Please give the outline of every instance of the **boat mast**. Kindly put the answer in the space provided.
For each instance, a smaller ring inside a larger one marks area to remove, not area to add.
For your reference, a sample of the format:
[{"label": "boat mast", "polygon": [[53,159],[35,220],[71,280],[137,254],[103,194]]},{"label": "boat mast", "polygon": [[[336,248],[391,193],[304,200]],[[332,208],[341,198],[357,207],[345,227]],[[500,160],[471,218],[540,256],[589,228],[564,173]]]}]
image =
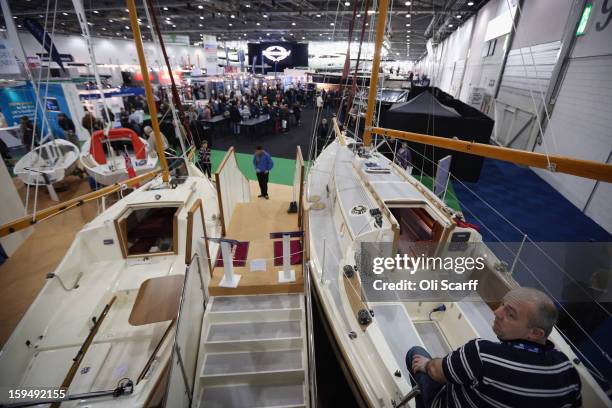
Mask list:
[{"label": "boat mast", "polygon": [[134,34],[134,41],[137,51],[146,95],[150,113],[152,126],[154,133],[159,161],[162,168],[162,178],[164,183],[169,182],[169,173],[168,166],[163,147],[163,142],[161,138],[156,106],[154,100],[145,56],[143,46],[142,39],[137,17],[136,5],[134,0],[127,0],[132,30]]},{"label": "boat mast", "polygon": [[[102,86],[101,80],[99,74],[92,42],[82,2],[82,0],[72,0],[81,29],[86,42],[96,83],[103,105],[103,109],[106,111],[104,116],[105,116],[110,120],[109,114],[110,110],[107,103]],[[110,127],[105,126],[104,132],[107,149],[111,159],[109,163],[109,169],[113,168],[115,164],[115,156],[108,134]]]},{"label": "boat mast", "polygon": [[376,34],[375,39],[373,60],[372,65],[369,91],[368,96],[368,105],[364,125],[364,146],[369,146],[371,142],[372,127],[375,108],[380,67],[382,47],[387,18],[388,6],[388,0],[381,0],[378,4],[378,15],[376,23]]}]

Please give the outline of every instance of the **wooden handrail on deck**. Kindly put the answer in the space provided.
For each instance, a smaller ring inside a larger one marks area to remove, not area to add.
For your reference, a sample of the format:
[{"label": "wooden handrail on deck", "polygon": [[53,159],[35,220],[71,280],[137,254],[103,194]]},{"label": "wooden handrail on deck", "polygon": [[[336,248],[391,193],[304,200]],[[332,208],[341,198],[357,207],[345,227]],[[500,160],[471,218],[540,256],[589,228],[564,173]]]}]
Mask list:
[{"label": "wooden handrail on deck", "polygon": [[[109,303],[105,307],[100,315],[95,322],[86,339],[82,345],[74,359],[71,367],[63,381],[60,387],[61,389],[68,390],[86,353],[99,329],[102,323],[106,317],[110,309],[116,300],[116,296],[113,296]],[[58,408],[61,404],[61,402],[54,402],[51,406],[51,408]]]},{"label": "wooden handrail on deck", "polygon": [[540,168],[555,172],[570,174],[581,177],[612,183],[612,165],[608,164],[556,155],[549,155],[521,150],[467,141],[384,128],[374,127],[369,129],[370,133],[435,146],[447,149],[510,162],[517,164]]},{"label": "wooden handrail on deck", "polygon": [[162,170],[157,169],[150,172],[145,173],[131,179],[102,188],[96,191],[91,192],[48,208],[37,211],[35,215],[30,214],[0,226],[0,237],[6,236],[12,233],[26,228],[36,223],[41,220],[49,218],[59,214],[66,210],[79,206],[87,202],[110,194],[119,190],[122,186],[126,186],[130,187],[134,185],[154,177]]}]

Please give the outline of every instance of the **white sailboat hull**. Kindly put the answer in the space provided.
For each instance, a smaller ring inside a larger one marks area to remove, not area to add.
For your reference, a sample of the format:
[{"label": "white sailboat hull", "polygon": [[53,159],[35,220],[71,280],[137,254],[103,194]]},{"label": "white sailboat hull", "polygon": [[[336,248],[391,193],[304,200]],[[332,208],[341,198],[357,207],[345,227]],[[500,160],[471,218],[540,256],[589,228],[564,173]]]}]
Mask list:
[{"label": "white sailboat hull", "polygon": [[77,147],[72,143],[62,139],[56,139],[37,147],[28,153],[15,164],[14,172],[26,185],[43,185],[56,183],[62,180],[74,171],[79,157],[79,152]]},{"label": "white sailboat hull", "polygon": [[[105,306],[114,301],[84,357],[68,390],[70,395],[115,389],[122,378],[130,378],[135,385],[133,393],[119,398],[108,397],[88,399],[87,406],[141,407],[149,403],[152,396],[164,386],[161,380],[170,359],[176,326],[170,320],[139,322],[136,305],[146,283],[157,278],[177,278],[182,284],[188,263],[195,261],[206,289],[209,275],[204,235],[220,236],[220,229],[215,187],[199,171],[189,165],[189,177],[175,188],[163,187],[159,176],[113,205],[85,226],[76,236],[69,250],[26,313],[0,353],[0,384],[13,389],[40,388],[59,388],[80,348],[93,326],[92,318],[98,318]],[[162,240],[143,255],[130,255],[132,244],[126,233],[120,236],[117,224],[119,219],[128,224],[132,222],[126,214],[146,208],[154,211],[172,207],[174,227],[170,226],[173,235],[171,251],[165,250]],[[151,311],[154,315],[164,304],[160,298]],[[63,407],[80,405],[79,401],[61,403]],[[216,256],[217,245],[210,245],[211,256]],[[193,211],[200,205],[204,212]],[[188,261],[187,250],[193,257]]]},{"label": "white sailboat hull", "polygon": [[[80,161],[83,167],[89,176],[93,177],[97,184],[108,186],[128,179],[129,177],[123,156],[117,155],[112,159],[107,157],[107,163],[101,164],[97,163],[89,152],[90,148],[89,141],[86,141],[81,148]],[[148,154],[145,160],[138,160],[133,154],[129,154],[136,176],[150,171],[157,167],[158,160],[157,156],[153,157]],[[146,145],[148,150],[148,144],[143,140]]]},{"label": "white sailboat hull", "polygon": [[[441,200],[429,192],[415,179],[380,155],[366,160],[391,170],[385,175],[365,171],[364,161],[336,140],[323,150],[311,168],[306,186],[307,218],[306,231],[310,253],[311,274],[316,297],[348,374],[349,383],[353,383],[357,399],[367,406],[392,407],[413,389],[405,361],[406,352],[413,346],[427,347],[434,357],[441,357],[472,339],[481,338],[498,341],[492,329],[493,311],[475,291],[468,302],[460,301],[434,302],[406,301],[406,297],[370,303],[364,296],[358,271],[351,280],[344,275],[343,267],[355,264],[356,255],[363,242],[393,243],[398,230],[394,230],[391,217],[385,216],[380,226],[376,226],[368,211],[377,208],[384,214],[390,207],[401,206],[423,209],[446,230],[470,233],[470,242],[481,242],[480,234],[475,230],[454,225]],[[583,364],[574,364],[579,359],[555,328],[550,337],[558,349],[568,356],[581,376],[584,406],[610,406],[610,401]],[[504,292],[517,285],[510,276],[500,274],[495,268],[497,258],[486,246],[481,245],[486,254],[486,281],[491,291]],[[358,322],[357,316],[360,309],[373,312],[372,321],[365,326]],[[446,311],[436,320],[432,322],[430,311],[442,303],[446,306]],[[351,210],[363,205],[367,209],[361,216]],[[449,240],[449,235],[442,232],[441,236]],[[406,406],[414,406],[414,399]]]}]

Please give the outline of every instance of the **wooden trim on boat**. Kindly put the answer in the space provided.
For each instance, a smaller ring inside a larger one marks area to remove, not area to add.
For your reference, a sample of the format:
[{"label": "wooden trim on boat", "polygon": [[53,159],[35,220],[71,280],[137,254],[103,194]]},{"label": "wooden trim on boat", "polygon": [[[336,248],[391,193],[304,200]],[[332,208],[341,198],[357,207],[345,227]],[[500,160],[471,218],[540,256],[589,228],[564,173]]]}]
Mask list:
[{"label": "wooden trim on boat", "polygon": [[173,319],[168,326],[160,340],[153,351],[147,362],[143,368],[136,381],[135,385],[139,385],[138,384],[145,376],[154,361],[161,346],[167,337],[171,330],[171,328],[176,324],[176,319]]},{"label": "wooden trim on boat", "polygon": [[[192,260],[193,232],[192,233],[193,226],[193,222],[194,214],[199,210],[202,221],[203,232],[205,238],[207,237],[206,226],[203,208],[203,204],[202,199],[197,199],[194,203],[190,209],[187,214],[187,229],[186,248],[185,263],[189,265]],[[208,244],[208,240],[204,239],[204,244],[208,261],[209,269],[211,272],[212,277],[212,269],[210,259],[209,249]]]},{"label": "wooden trim on boat", "polygon": [[[126,206],[122,212],[115,218],[114,222],[122,254],[125,259],[132,258],[141,258],[143,257],[177,255],[179,252],[178,243],[178,215],[184,206],[178,203],[169,203],[169,205],[159,205],[159,203],[152,203],[149,205],[145,204],[132,205]],[[167,208],[171,208],[177,208],[173,216],[173,238],[172,251],[164,251],[147,253],[129,254],[128,241],[126,221],[129,216],[134,209]]]},{"label": "wooden trim on boat", "polygon": [[123,235],[126,230],[126,226],[127,218],[115,218],[114,222],[119,243],[119,246],[124,259],[128,257],[127,249],[127,245],[124,245],[124,242],[127,243],[127,237]]},{"label": "wooden trim on boat", "polygon": [[228,150],[222,161],[219,166],[216,172],[216,174],[221,172],[232,154],[235,154],[235,150],[233,146],[231,146]]},{"label": "wooden trim on boat", "polygon": [[131,187],[144,181],[154,177],[162,170],[160,168],[155,170],[142,174],[134,178],[115,184],[100,189],[61,203],[48,208],[37,211],[35,215],[30,214],[0,226],[0,237],[6,236],[14,232],[24,229],[33,225],[40,221],[54,216],[75,207],[82,205],[87,202],[113,193],[117,191],[123,186]]},{"label": "wooden trim on boat", "polygon": [[[222,201],[220,186],[220,180],[219,173],[215,171],[215,181],[216,179],[215,188],[216,188],[218,205],[220,213],[221,229],[222,229],[221,234],[222,237],[226,236],[225,220],[223,208]],[[211,275],[212,273],[212,268],[211,270]]]},{"label": "wooden trim on boat", "polygon": [[367,396],[363,395],[358,382],[355,377],[353,368],[346,356],[335,335],[330,325],[326,310],[320,298],[317,285],[313,284],[316,290],[311,291],[314,297],[320,319],[326,335],[329,340],[332,349],[352,393],[357,403],[360,408],[367,408],[372,405],[368,403],[369,401]]},{"label": "wooden trim on boat", "polygon": [[[472,141],[458,140],[436,136],[376,127],[366,129],[367,136],[371,133],[448,149],[451,150],[514,163],[527,166],[545,169],[553,172],[564,173],[595,180],[612,183],[612,165],[608,164],[556,155],[548,155],[540,153],[478,143]],[[369,146],[369,140],[364,137],[365,144]]]},{"label": "wooden trim on boat", "polygon": [[376,103],[380,66],[384,34],[386,26],[388,7],[388,0],[380,0],[378,7],[378,15],[376,23],[376,32],[370,82],[369,81],[368,104],[364,125],[364,133],[363,138],[365,146],[369,146],[371,141],[371,127],[373,123],[374,115],[376,107]]},{"label": "wooden trim on boat", "polygon": [[[152,390],[149,394],[145,402],[144,407],[149,408],[157,408],[161,407],[165,394],[166,386],[162,386],[164,383],[164,381],[169,381],[170,366],[172,358],[170,358],[166,363],[160,375],[154,385]],[[159,402],[156,401],[157,398]]]},{"label": "wooden trim on boat", "polygon": [[297,148],[296,159],[299,164],[300,172],[300,177],[298,199],[298,228],[302,228],[303,222],[303,205],[304,183],[305,171],[304,166],[304,162],[301,148],[298,144]]},{"label": "wooden trim on boat", "polygon": [[[60,387],[61,389],[68,390],[77,372],[78,368],[82,361],[101,325],[105,319],[110,309],[113,305],[117,297],[113,296],[108,304],[104,308],[102,312],[96,321],[94,326],[90,331],[84,342],[81,346],[74,359],[73,362]],[[51,408],[58,408],[61,404],[61,402],[54,402],[51,406]]]}]

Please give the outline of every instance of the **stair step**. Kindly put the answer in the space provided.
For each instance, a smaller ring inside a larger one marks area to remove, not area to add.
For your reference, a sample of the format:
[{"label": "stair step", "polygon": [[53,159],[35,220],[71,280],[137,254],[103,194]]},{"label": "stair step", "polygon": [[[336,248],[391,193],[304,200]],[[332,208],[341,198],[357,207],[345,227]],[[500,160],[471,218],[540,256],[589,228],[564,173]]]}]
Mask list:
[{"label": "stair step", "polygon": [[228,376],[244,374],[255,374],[284,371],[302,370],[302,350],[284,350],[228,353],[207,354],[202,371],[202,377],[221,376]]},{"label": "stair step", "polygon": [[249,384],[231,385],[204,387],[200,401],[200,406],[208,408],[257,407],[299,407],[304,406],[304,388],[302,382],[284,384],[273,384],[263,385]]},{"label": "stair step", "polygon": [[211,312],[236,312],[241,311],[264,310],[293,309],[297,309],[301,307],[301,295],[297,294],[284,294],[280,295],[262,295],[240,296],[215,296],[210,309]]},{"label": "stair step", "polygon": [[301,336],[301,321],[277,321],[275,322],[253,322],[221,324],[214,324],[210,327],[206,341],[211,342],[243,341],[250,340],[261,340],[287,338],[295,338]]}]

